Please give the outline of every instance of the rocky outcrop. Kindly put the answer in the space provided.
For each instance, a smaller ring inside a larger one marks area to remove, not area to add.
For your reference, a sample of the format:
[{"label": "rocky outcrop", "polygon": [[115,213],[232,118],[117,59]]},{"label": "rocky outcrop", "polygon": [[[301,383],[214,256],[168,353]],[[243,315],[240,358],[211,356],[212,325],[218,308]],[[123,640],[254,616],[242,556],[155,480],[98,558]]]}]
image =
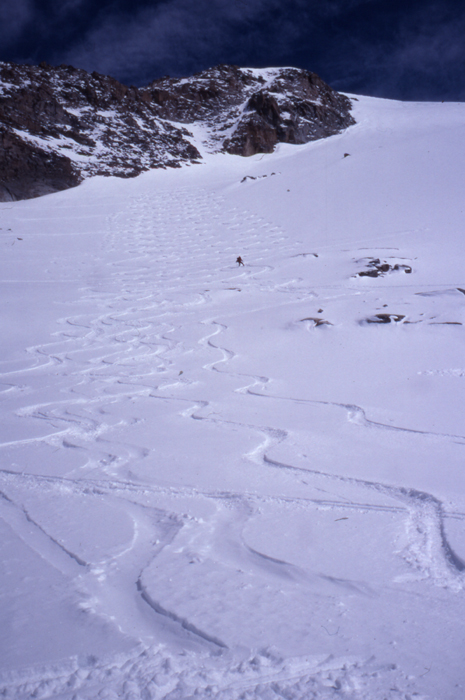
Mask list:
[{"label": "rocky outcrop", "polygon": [[256,69],[243,69],[233,66],[219,66],[185,79],[167,78],[155,81],[146,89],[152,101],[158,104],[160,116],[188,125],[198,122],[207,127],[208,136],[204,145],[242,156],[272,152],[278,142],[301,144],[335,134],[355,123],[350,113],[351,104],[348,98],[334,91],[315,74],[308,71],[290,68]]},{"label": "rocky outcrop", "polygon": [[137,88],[128,88],[112,78],[66,66],[55,68],[42,64],[38,67],[0,64],[0,200],[28,198],[74,186],[88,176],[99,175],[131,177],[151,168],[177,166],[200,158],[200,154],[188,138],[188,131],[157,117],[157,109]]},{"label": "rocky outcrop", "polygon": [[[350,100],[334,91],[312,72],[294,69],[242,69],[232,66],[220,66],[187,78],[162,78],[143,88],[128,87],[109,77],[63,65],[55,68],[43,63],[38,66],[21,66],[0,62],[0,201],[29,198],[74,186],[87,177],[97,175],[132,177],[152,168],[173,167],[201,161],[201,152],[226,152],[243,156],[271,152],[278,142],[300,144],[337,133],[355,122],[350,114]],[[190,130],[203,135],[195,138]]]},{"label": "rocky outcrop", "polygon": [[10,201],[39,196],[78,185],[81,180],[77,172],[73,169],[71,160],[52,151],[45,151],[22,139],[13,132],[0,128],[0,201]]}]

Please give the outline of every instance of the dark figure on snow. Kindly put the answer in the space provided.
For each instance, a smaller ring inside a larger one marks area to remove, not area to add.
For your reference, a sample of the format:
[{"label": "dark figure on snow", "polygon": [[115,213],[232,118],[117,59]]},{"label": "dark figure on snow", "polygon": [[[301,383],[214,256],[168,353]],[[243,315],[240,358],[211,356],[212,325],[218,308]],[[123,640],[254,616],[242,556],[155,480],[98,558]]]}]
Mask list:
[{"label": "dark figure on snow", "polygon": [[238,263],[238,266],[244,266],[244,263],[241,257],[242,256],[238,256],[236,260],[236,263]]}]

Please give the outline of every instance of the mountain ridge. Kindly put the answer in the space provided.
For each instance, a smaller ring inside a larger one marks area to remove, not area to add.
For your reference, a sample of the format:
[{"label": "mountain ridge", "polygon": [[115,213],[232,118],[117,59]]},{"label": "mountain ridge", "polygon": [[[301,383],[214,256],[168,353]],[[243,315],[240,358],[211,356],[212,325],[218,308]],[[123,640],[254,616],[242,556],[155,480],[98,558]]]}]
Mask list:
[{"label": "mountain ridge", "polygon": [[[86,178],[95,175],[133,177],[152,168],[176,167],[202,161],[201,150],[212,153],[225,152],[242,156],[272,152],[277,143],[301,144],[338,133],[356,122],[350,113],[350,99],[336,92],[313,72],[294,68],[244,69],[235,66],[221,65],[186,78],[159,78],[143,88],[129,87],[110,77],[65,65],[53,67],[45,63],[35,66],[0,63],[0,201],[26,199],[76,186]],[[188,127],[195,127],[202,134],[195,137]]]}]

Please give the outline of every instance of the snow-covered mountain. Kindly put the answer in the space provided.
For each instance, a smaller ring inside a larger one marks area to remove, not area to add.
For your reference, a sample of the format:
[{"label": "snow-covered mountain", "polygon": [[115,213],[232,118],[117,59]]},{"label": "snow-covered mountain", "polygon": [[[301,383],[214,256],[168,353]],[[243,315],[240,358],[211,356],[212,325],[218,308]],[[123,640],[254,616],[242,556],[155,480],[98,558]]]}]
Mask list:
[{"label": "snow-covered mountain", "polygon": [[227,152],[247,156],[257,153],[270,153],[278,142],[301,144],[337,133],[353,123],[350,113],[350,101],[330,88],[315,73],[294,69],[240,69],[234,66],[220,66],[185,79],[163,78],[144,88],[127,87],[112,78],[67,66],[53,67],[43,63],[39,67],[0,63],[0,202],[28,198],[74,186],[87,177],[94,175],[132,177],[153,168],[178,167],[182,164],[200,162],[204,152]]},{"label": "snow-covered mountain", "polygon": [[462,700],[464,694],[465,582],[465,254],[463,187],[465,104],[411,104],[352,96],[355,125],[334,136],[297,147],[282,142],[270,153],[243,158],[229,153],[203,154],[201,166],[151,170],[131,179],[95,176],[64,192],[0,204],[0,697],[5,699],[122,700]]}]

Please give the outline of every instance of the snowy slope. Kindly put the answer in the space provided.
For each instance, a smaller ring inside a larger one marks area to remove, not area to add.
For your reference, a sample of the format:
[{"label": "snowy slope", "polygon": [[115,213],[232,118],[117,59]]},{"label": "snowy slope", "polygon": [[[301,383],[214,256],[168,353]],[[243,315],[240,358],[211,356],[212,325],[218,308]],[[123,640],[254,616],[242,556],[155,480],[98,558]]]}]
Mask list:
[{"label": "snowy slope", "polygon": [[223,154],[206,156],[202,166],[146,173],[135,179],[93,178],[74,189],[33,200],[1,204],[0,469],[1,624],[0,691],[7,698],[114,699],[300,699],[307,698],[459,700],[464,697],[465,603],[465,383],[463,185],[465,106],[461,104],[408,104],[361,97],[354,104],[357,124],[338,136],[303,146],[281,145],[274,154],[243,158]]}]

